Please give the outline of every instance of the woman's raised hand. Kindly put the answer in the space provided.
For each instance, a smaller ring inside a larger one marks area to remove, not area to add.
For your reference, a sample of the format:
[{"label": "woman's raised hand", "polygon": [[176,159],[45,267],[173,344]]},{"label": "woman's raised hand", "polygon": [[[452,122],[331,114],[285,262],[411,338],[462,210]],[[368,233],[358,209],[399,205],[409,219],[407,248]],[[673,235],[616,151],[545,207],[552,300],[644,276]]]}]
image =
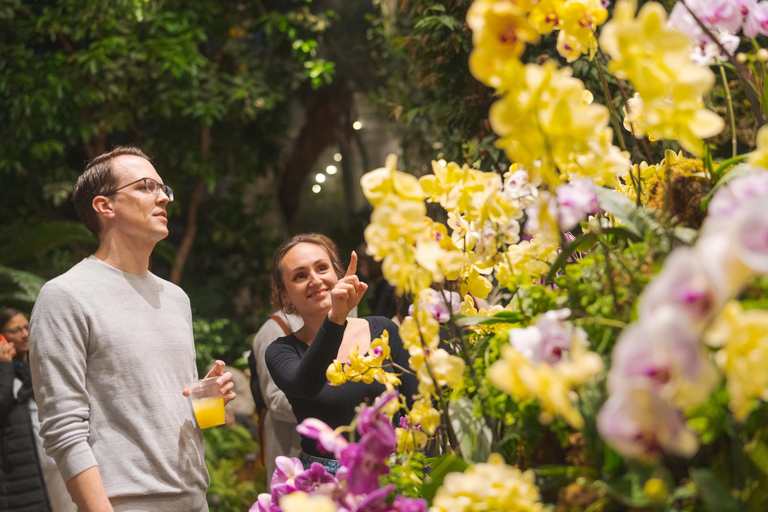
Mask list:
[{"label": "woman's raised hand", "polygon": [[349,267],[344,277],[340,279],[331,291],[332,307],[328,315],[331,321],[338,324],[344,324],[349,313],[360,301],[368,288],[367,284],[359,281],[356,275],[357,263],[358,259],[354,250],[351,255]]}]

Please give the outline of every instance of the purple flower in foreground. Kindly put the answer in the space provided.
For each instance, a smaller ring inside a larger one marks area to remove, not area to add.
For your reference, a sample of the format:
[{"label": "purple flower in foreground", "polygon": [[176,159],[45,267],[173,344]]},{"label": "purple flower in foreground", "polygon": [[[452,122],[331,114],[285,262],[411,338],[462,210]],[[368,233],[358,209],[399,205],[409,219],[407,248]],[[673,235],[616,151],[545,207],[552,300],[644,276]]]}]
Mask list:
[{"label": "purple flower in foreground", "polygon": [[381,488],[373,490],[353,509],[353,512],[389,512],[392,510],[385,500],[395,489],[394,483]]},{"label": "purple flower in foreground", "polygon": [[556,188],[557,212],[557,218],[560,228],[567,231],[574,228],[591,214],[598,213],[600,210],[598,203],[596,184],[589,178],[582,178],[560,186]]},{"label": "purple flower in foreground", "polygon": [[672,308],[664,308],[624,330],[618,340],[612,354],[613,364],[608,377],[608,388],[611,393],[618,393],[627,388],[643,387],[680,407],[700,404],[706,399],[719,380],[719,374],[700,343],[697,332]]},{"label": "purple flower in foreground", "polygon": [[305,470],[295,478],[294,484],[297,490],[307,492],[309,493],[317,489],[322,485],[327,484],[333,484],[338,485],[338,480],[326,470],[322,464],[316,463],[312,463],[309,469]]},{"label": "purple flower in foreground", "polygon": [[396,512],[427,512],[427,502],[423,499],[410,498],[399,495],[395,497],[393,505]]},{"label": "purple flower in foreground", "polygon": [[638,307],[638,318],[648,318],[661,308],[672,307],[695,328],[700,329],[708,322],[714,312],[719,310],[728,298],[710,274],[701,257],[708,257],[686,247],[675,249],[666,259],[662,271],[651,282],[642,293]]},{"label": "purple flower in foreground", "polygon": [[687,429],[682,414],[649,390],[642,388],[628,388],[619,393],[613,394],[603,406],[597,417],[597,427],[602,438],[617,452],[625,457],[647,462],[658,459],[664,451],[684,457],[692,457],[698,449],[698,441],[695,435]]},{"label": "purple flower in foreground", "polygon": [[384,393],[377,398],[372,406],[364,408],[359,414],[357,422],[357,431],[361,436],[371,431],[377,430],[382,423],[390,424],[390,421],[384,412],[384,408],[391,400],[396,399],[399,395],[399,391],[392,391]]},{"label": "purple flower in foreground", "polygon": [[744,204],[745,200],[757,197],[764,198],[768,198],[768,171],[756,167],[754,171],[730,181],[727,185],[719,189],[714,195],[708,206],[708,215],[711,217],[731,217],[739,211]]},{"label": "purple flower in foreground", "polygon": [[286,484],[293,485],[295,477],[304,471],[302,463],[296,458],[291,458],[283,456],[279,456],[275,458],[276,468],[271,481],[271,486]]},{"label": "purple flower in foreground", "polygon": [[348,445],[348,441],[339,433],[335,431],[329,426],[320,420],[313,418],[309,418],[301,422],[296,428],[297,432],[307,437],[318,440],[318,446],[327,452],[332,453],[337,459],[339,453]]},{"label": "purple flower in foreground", "polygon": [[351,444],[341,452],[340,462],[347,468],[347,489],[354,494],[366,494],[378,488],[378,478],[390,471],[385,462],[397,445],[395,431],[390,422],[377,424],[375,429],[370,430],[361,437],[358,443]]},{"label": "purple flower in foreground", "polygon": [[249,512],[281,512],[279,506],[272,504],[272,496],[267,493],[262,493],[258,496],[257,500],[249,510]]}]

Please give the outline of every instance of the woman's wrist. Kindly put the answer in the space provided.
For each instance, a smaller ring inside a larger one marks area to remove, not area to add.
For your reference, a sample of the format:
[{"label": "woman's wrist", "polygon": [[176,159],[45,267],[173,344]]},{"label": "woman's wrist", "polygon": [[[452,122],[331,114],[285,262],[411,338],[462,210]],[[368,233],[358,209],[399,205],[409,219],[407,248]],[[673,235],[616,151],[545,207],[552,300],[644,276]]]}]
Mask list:
[{"label": "woman's wrist", "polygon": [[341,316],[343,315],[335,314],[332,310],[328,315],[328,319],[332,322],[338,325],[343,325],[346,323],[346,319],[347,319],[346,315]]}]

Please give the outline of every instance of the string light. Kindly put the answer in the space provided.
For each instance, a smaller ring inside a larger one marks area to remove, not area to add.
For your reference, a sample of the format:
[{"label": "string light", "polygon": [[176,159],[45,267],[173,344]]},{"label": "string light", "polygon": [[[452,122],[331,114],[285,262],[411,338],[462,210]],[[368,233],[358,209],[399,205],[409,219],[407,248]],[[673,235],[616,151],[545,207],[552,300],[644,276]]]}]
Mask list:
[{"label": "string light", "polygon": [[315,184],[312,188],[312,192],[316,193],[315,194],[319,193],[322,189],[322,188],[319,184]]},{"label": "string light", "polygon": [[317,182],[318,183],[322,183],[326,181],[326,177],[324,174],[320,173],[318,173],[315,178]]},{"label": "string light", "polygon": [[339,153],[335,153],[333,157],[334,161],[339,162],[342,160],[342,155]]},{"label": "string light", "polygon": [[353,124],[353,129],[355,130],[359,130],[363,127],[362,122],[358,121],[355,121]]},{"label": "string light", "polygon": [[326,173],[329,175],[333,175],[337,173],[338,172],[338,168],[337,167],[333,165],[330,165],[326,167]]}]

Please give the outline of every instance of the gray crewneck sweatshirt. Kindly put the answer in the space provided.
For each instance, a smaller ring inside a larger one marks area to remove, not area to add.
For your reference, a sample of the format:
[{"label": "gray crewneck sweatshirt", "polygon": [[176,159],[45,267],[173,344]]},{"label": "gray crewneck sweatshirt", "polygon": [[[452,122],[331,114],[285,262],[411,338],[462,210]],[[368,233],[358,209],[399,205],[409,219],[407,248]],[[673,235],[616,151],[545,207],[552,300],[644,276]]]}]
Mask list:
[{"label": "gray crewneck sweatshirt", "polygon": [[123,272],[91,256],[43,286],[30,321],[30,358],[34,388],[46,453],[55,459],[65,481],[97,464],[107,493],[116,512],[138,511],[187,512],[208,511],[205,494],[209,482],[204,460],[203,433],[197,428],[191,404],[181,393],[185,384],[197,378],[189,299],[180,288],[149,273],[143,276]]}]

